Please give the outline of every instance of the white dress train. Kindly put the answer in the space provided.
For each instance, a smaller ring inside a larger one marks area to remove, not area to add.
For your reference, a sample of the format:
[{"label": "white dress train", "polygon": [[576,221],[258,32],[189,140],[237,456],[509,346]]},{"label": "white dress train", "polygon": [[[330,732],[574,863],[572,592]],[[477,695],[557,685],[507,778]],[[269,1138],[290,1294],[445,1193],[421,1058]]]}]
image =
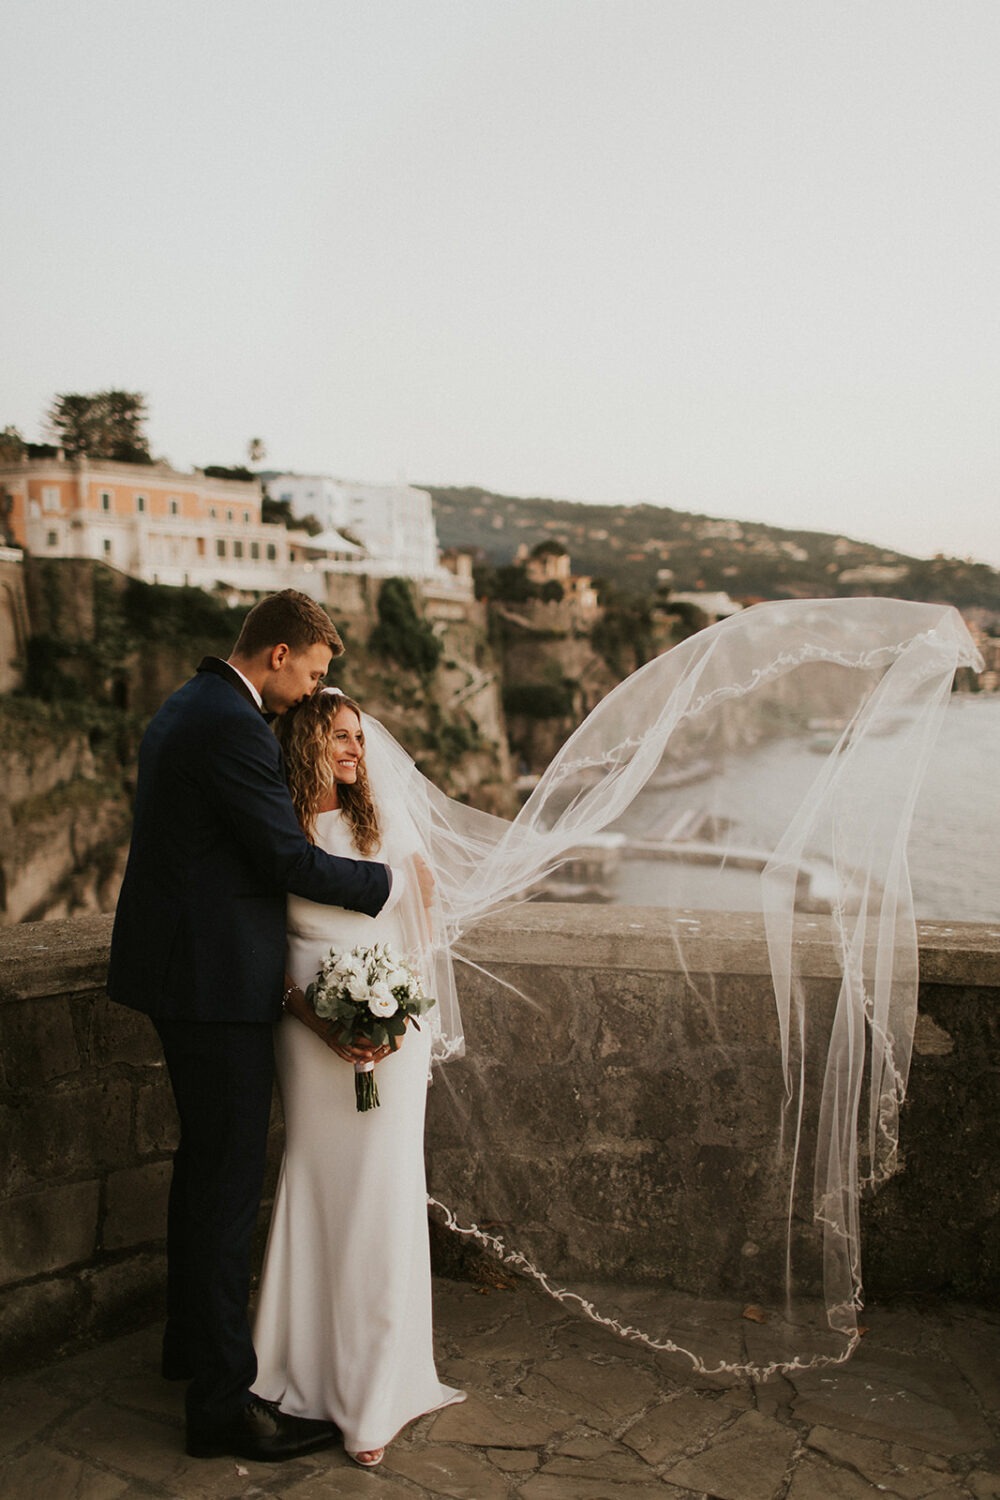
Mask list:
[{"label": "white dress train", "polygon": [[[267,1245],[254,1333],[259,1369],[254,1391],[292,1415],[331,1420],[339,1426],[348,1452],[366,1451],[386,1445],[407,1422],[462,1397],[439,1381],[433,1357],[430,1267],[423,1138],[430,1045],[430,1026],[410,1027],[399,1049],[375,1068],[381,1107],[360,1114],[356,1109],[353,1069],[293,1016],[286,1016],[276,1029],[276,1059],[285,1119],[286,1142]],[[329,950],[398,940],[394,913],[379,919],[290,897],[288,912],[288,971],[304,990]],[[357,858],[348,827],[336,809],[318,817],[315,841],[330,853]]]}]

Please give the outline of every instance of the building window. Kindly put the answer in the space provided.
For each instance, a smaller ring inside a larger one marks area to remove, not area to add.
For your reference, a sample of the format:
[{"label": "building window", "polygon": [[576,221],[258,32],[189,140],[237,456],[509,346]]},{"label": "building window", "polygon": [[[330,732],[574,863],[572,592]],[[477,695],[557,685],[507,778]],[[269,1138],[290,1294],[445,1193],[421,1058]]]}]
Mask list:
[{"label": "building window", "polygon": [[43,509],[47,511],[60,510],[60,492],[58,486],[44,486],[42,492],[42,499]]},{"label": "building window", "polygon": [[224,538],[218,538],[216,544],[216,552],[218,557],[223,558],[226,556],[226,543]]},{"label": "building window", "polygon": [[233,555],[235,559],[242,559],[243,555],[243,542],[240,540],[235,540],[233,544]]},{"label": "building window", "polygon": [[234,517],[232,509],[228,509],[226,517],[228,523],[232,523]]},{"label": "building window", "polygon": [[212,506],[209,510],[209,518],[214,520],[217,518],[217,514],[216,507]]},{"label": "building window", "polygon": [[170,515],[175,516],[179,514],[180,510],[180,504],[178,498],[171,497],[169,500],[169,511]]},{"label": "building window", "polygon": [[101,491],[100,496],[100,507],[103,512],[107,513],[111,511],[112,505],[112,494],[108,491]]},{"label": "building window", "polygon": [[276,545],[270,542],[267,546],[267,561],[276,561]]},{"label": "building window", "polygon": [[290,562],[296,562],[296,553],[294,548],[290,548],[288,556]]},{"label": "building window", "polygon": [[204,557],[205,553],[205,538],[200,536],[196,538],[196,551],[198,557]]},{"label": "building window", "polygon": [[110,556],[112,549],[112,543],[110,538],[103,538],[103,551],[105,556]]},{"label": "building window", "polygon": [[48,531],[46,539],[47,546],[54,547],[58,544],[58,533],[55,531]]},{"label": "building window", "polygon": [[243,513],[243,520],[245,525],[249,525],[251,519],[250,512],[246,509]]},{"label": "building window", "polygon": [[135,499],[135,506],[137,513],[144,513],[146,508],[146,497],[142,494],[136,494]]},{"label": "building window", "polygon": [[253,541],[250,544],[250,555],[252,560],[259,560],[260,556],[260,546],[259,542]]}]

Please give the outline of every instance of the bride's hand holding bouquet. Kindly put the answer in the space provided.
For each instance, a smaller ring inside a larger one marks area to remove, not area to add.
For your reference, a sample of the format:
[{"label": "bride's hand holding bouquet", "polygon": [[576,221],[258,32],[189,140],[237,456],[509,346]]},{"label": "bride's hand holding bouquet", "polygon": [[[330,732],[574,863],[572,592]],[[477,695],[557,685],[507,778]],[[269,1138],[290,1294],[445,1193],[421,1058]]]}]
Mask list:
[{"label": "bride's hand holding bouquet", "polygon": [[379,943],[339,953],[333,948],[304,994],[313,1015],[325,1024],[327,1045],[354,1066],[357,1110],[365,1111],[380,1105],[374,1074],[375,1064],[390,1053],[396,1051],[410,1022],[419,1029],[418,1017],[435,1004],[434,998],[426,994],[419,974],[408,962],[397,957],[386,943]]}]

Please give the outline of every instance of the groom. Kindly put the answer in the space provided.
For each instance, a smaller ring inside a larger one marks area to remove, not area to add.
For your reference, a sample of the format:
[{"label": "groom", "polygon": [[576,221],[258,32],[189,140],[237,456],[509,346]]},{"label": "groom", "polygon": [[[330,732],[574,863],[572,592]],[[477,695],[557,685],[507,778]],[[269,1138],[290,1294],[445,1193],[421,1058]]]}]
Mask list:
[{"label": "groom", "polygon": [[311,844],[300,829],[283,776],[280,750],[263,714],[281,714],[314,692],[344,645],[326,613],[303,593],[290,590],[262,599],[249,613],[228,662],[209,656],[153,717],[141,744],[132,842],[114,923],[108,987],[112,999],[150,1015],[162,1043],[181,1122],[167,1213],[168,1284],[162,1372],[169,1378],[187,1378],[187,1453],[198,1458],[223,1454],[272,1462],[314,1450],[337,1436],[332,1424],[295,1418],[250,1395],[257,1368],[248,1319],[251,1240],[261,1197],[273,1077],[272,1032],[283,1002],[286,893],[374,915],[397,899],[402,884],[385,865],[330,856]]}]

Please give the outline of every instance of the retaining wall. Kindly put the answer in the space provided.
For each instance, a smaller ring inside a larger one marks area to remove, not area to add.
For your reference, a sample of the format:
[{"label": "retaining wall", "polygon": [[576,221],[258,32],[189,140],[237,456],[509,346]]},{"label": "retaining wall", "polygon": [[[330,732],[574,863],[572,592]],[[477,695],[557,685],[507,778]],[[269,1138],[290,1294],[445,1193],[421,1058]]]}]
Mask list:
[{"label": "retaining wall", "polygon": [[[755,1289],[777,1275],[775,1224],[785,1217],[745,1163],[773,1148],[775,1026],[762,929],[755,917],[702,913],[686,949],[687,975],[679,969],[669,913],[621,908],[531,905],[480,927],[477,950],[503,978],[546,998],[533,1029],[512,1025],[495,988],[465,969],[460,991],[473,1065],[450,1064],[447,1084],[489,1115],[492,1143],[507,1153],[505,1178],[545,1204],[544,1245],[567,1271],[598,1277],[602,1269],[641,1278],[669,1266],[674,1284],[691,1291]],[[165,1202],[177,1121],[155,1034],[145,1017],[109,1004],[103,993],[111,917],[94,916],[0,930],[0,1369],[9,1370],[159,1315],[163,1295]],[[1000,1299],[1000,951],[1000,928],[973,924],[921,925],[921,1011],[902,1130],[903,1169],[864,1211],[866,1290],[872,1297],[937,1290],[995,1305]],[[473,1155],[458,1134],[445,1088],[435,1084],[428,1105],[428,1160],[432,1188],[446,1169],[457,1180]],[[712,1008],[725,1010],[727,1032],[741,1049],[740,1084],[712,1044],[700,977],[712,974]],[[667,1242],[661,1213],[646,1245],[635,1206],[662,1188],[666,1169],[678,1206]],[[490,1090],[492,1059],[517,1053],[516,1086]],[[638,1226],[624,1265],[613,1220],[622,1201]],[[280,1111],[272,1120],[271,1187],[280,1153]],[[709,1228],[692,1237],[690,1212]]]}]

